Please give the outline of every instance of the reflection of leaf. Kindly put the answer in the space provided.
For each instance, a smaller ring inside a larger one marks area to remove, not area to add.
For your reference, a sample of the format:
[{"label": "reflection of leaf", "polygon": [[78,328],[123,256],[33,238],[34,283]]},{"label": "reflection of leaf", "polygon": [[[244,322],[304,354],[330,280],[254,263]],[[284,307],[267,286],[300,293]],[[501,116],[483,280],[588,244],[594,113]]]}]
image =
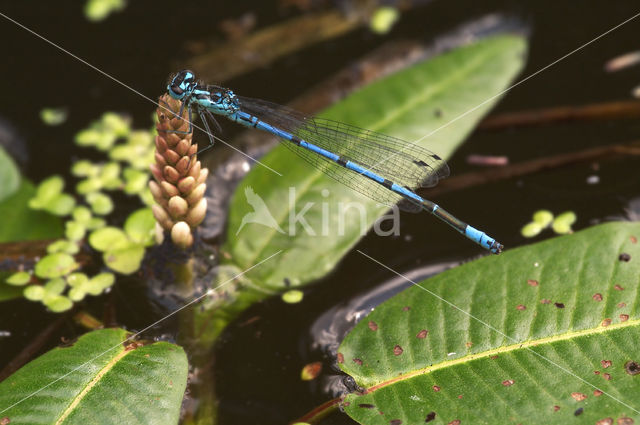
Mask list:
[{"label": "reflection of leaf", "polygon": [[12,424],[51,424],[55,423],[76,424],[177,424],[186,383],[188,367],[186,355],[181,347],[165,342],[158,342],[145,345],[124,341],[129,334],[121,329],[105,329],[87,333],[70,346],[63,348],[56,348],[37,358],[0,383],[0,405],[4,410],[1,417],[10,418]]},{"label": "reflection of leaf", "polygon": [[[606,417],[619,418],[627,415],[640,420],[627,406],[637,406],[640,381],[625,370],[625,363],[631,360],[640,361],[637,343],[640,337],[640,322],[637,318],[637,294],[640,287],[640,245],[633,242],[640,233],[640,225],[633,223],[610,223],[567,236],[508,251],[499,257],[487,257],[440,274],[406,290],[379,306],[346,337],[339,348],[342,369],[368,390],[365,395],[349,394],[345,400],[346,413],[362,424],[387,424],[397,420],[410,424],[424,423],[427,416],[434,411],[441,424],[459,420],[463,423],[542,423],[546,424],[593,423]],[[579,422],[575,422],[574,411],[584,406]],[[621,253],[629,254],[631,261],[621,261]],[[595,391],[587,382],[616,398]]]},{"label": "reflection of leaf", "polygon": [[[271,289],[282,289],[286,278],[295,285],[309,282],[326,274],[348,252],[386,208],[380,208],[376,202],[363,197],[313,168],[283,146],[278,146],[260,161],[266,165],[284,174],[283,178],[263,167],[256,166],[237,188],[231,203],[227,234],[235,235],[246,215],[254,212],[243,196],[246,188],[251,186],[264,202],[284,234],[260,225],[247,224],[236,237],[229,237],[223,248],[240,269],[247,269],[279,249],[285,249],[284,253],[248,273],[248,277]],[[522,68],[526,46],[522,37],[502,36],[487,39],[452,51],[373,83],[321,114],[324,117],[341,121],[419,143],[447,159],[495,102],[482,103],[502,91]],[[310,234],[301,224],[290,226],[291,217],[303,210],[307,204],[313,204],[304,217],[316,234]],[[356,208],[350,208],[343,214],[337,213],[340,202],[358,204],[364,214]],[[323,214],[321,204],[329,206],[331,212]],[[289,193],[294,193],[296,198],[290,199]],[[455,123],[447,125],[455,117]],[[324,198],[323,191],[330,195]]]}]

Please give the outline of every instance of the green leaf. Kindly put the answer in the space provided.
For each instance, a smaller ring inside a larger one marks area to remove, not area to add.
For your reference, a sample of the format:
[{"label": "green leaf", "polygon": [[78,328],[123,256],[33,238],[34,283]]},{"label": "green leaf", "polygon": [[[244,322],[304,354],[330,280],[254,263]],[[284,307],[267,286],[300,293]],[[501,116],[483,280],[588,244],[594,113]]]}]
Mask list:
[{"label": "green leaf", "polygon": [[116,250],[128,247],[131,243],[124,231],[116,227],[109,226],[93,231],[89,236],[89,244],[95,249],[102,252],[110,250]]},{"label": "green leaf", "polygon": [[131,274],[138,270],[144,257],[145,251],[144,246],[132,244],[126,248],[115,250],[109,250],[103,254],[103,258],[106,265],[113,270],[122,274]]},{"label": "green leaf", "polygon": [[85,224],[89,223],[92,217],[91,211],[86,207],[84,206],[77,206],[72,212],[72,216],[75,221],[79,223]]},{"label": "green leaf", "polygon": [[53,239],[59,237],[63,234],[61,221],[58,218],[44,212],[34,210],[28,206],[30,200],[34,196],[35,190],[33,185],[24,179],[19,190],[10,197],[0,203],[0,215],[4,222],[12,224],[7,226],[0,226],[0,242],[6,242],[26,240],[49,239]]},{"label": "green leaf", "polygon": [[72,287],[76,287],[81,286],[86,284],[89,280],[88,276],[84,273],[78,273],[80,272],[76,273],[72,273],[66,277],[66,282]]},{"label": "green leaf", "polygon": [[61,217],[70,214],[75,206],[75,199],[71,195],[65,194],[59,194],[52,199],[46,204],[41,208],[43,209],[51,214]]},{"label": "green leaf", "polygon": [[554,217],[552,213],[550,211],[546,210],[540,210],[533,214],[533,221],[538,224],[543,228],[549,225],[552,221]]},{"label": "green leaf", "polygon": [[103,290],[113,285],[115,281],[115,276],[113,273],[103,272],[91,278],[89,284],[94,287],[100,288]]},{"label": "green leaf", "polygon": [[21,271],[13,274],[5,280],[6,283],[12,285],[19,286],[26,285],[31,279],[31,274],[25,271]]},{"label": "green leaf", "polygon": [[105,215],[111,213],[113,209],[113,203],[110,197],[103,193],[97,192],[87,194],[85,198],[87,202],[90,206],[93,212],[98,215]]},{"label": "green leaf", "polygon": [[21,180],[20,171],[13,160],[1,146],[0,148],[0,182],[3,182],[0,186],[0,201],[2,201],[16,192],[20,186]]},{"label": "green leaf", "polygon": [[[88,333],[80,338],[73,344],[64,348],[56,348],[37,358],[0,383],[0,405],[7,409],[1,415],[11,419],[11,424],[47,424],[62,423],[70,425],[81,424],[177,424],[186,383],[188,368],[187,358],[181,347],[165,342],[150,343],[146,345],[127,343],[128,333],[121,329],[105,329]],[[46,387],[46,391],[35,391]]]},{"label": "green leaf", "polygon": [[125,222],[124,229],[131,241],[141,244],[148,245],[153,243],[155,224],[156,223],[150,208],[142,208],[132,213]]},{"label": "green leaf", "polygon": [[59,175],[54,175],[42,181],[37,187],[35,195],[31,203],[32,208],[43,208],[61,194],[64,187],[64,180]]},{"label": "green leaf", "polygon": [[43,122],[48,125],[52,126],[56,126],[61,124],[65,122],[67,118],[68,114],[66,108],[43,108],[40,112],[40,117]]},{"label": "green leaf", "polygon": [[37,276],[43,279],[54,279],[66,275],[79,267],[72,256],[65,253],[54,253],[46,256],[39,260],[35,267],[34,271]]},{"label": "green leaf", "polygon": [[66,296],[58,294],[56,295],[47,294],[45,287],[45,293],[44,298],[42,302],[47,307],[54,313],[58,313],[66,311],[72,308],[73,304],[72,300]]},{"label": "green leaf", "polygon": [[72,255],[76,255],[79,251],[79,247],[77,243],[72,241],[64,240],[59,240],[52,243],[47,246],[47,253],[52,254],[58,252],[63,252]]},{"label": "green leaf", "polygon": [[[267,289],[283,289],[285,277],[296,286],[324,276],[354,246],[366,231],[387,209],[330,178],[292,153],[284,146],[278,146],[263,158],[260,162],[285,175],[281,177],[261,166],[255,166],[238,187],[231,202],[227,232],[229,236],[223,248],[241,270],[247,269],[280,249],[286,252],[248,272],[247,276]],[[321,114],[325,118],[341,121],[418,143],[445,158],[449,157],[496,101],[482,103],[504,90],[523,66],[526,48],[524,38],[514,36],[500,36],[486,39],[460,48],[395,74],[368,86]],[[265,205],[269,215],[262,215],[267,226],[253,222],[243,223],[244,216],[257,213],[247,200]],[[309,203],[311,207],[304,216],[314,234],[307,231],[301,223],[290,225]],[[342,214],[338,213],[341,204],[353,204],[362,209],[350,208]],[[331,213],[323,213],[322,208],[326,205]],[[446,125],[456,117],[455,124]],[[425,223],[433,219],[425,216]]]},{"label": "green leaf", "polygon": [[87,229],[84,224],[74,221],[67,221],[65,225],[66,229],[65,230],[65,235],[68,240],[76,242],[84,238]]},{"label": "green leaf", "polygon": [[73,164],[71,171],[74,176],[79,177],[94,177],[98,175],[100,171],[100,167],[94,164],[88,160],[79,160]]},{"label": "green leaf", "polygon": [[[640,380],[625,368],[626,362],[640,360],[637,342],[640,338],[637,297],[640,286],[640,245],[635,242],[640,234],[640,223],[608,223],[578,233],[507,251],[499,257],[489,256],[447,271],[411,287],[377,307],[348,334],[339,348],[342,369],[366,390],[364,394],[352,393],[345,398],[345,411],[359,423],[370,425],[392,423],[396,419],[405,424],[424,423],[429,412],[436,412],[440,424],[459,420],[463,424],[538,423],[542,424],[594,423],[604,418],[629,416],[638,421],[640,417],[627,407],[639,404]],[[580,407],[584,408],[578,421],[573,414]]]},{"label": "green leaf", "polygon": [[66,288],[67,284],[65,280],[61,278],[56,278],[48,281],[44,286],[45,291],[49,295],[61,295]]},{"label": "green leaf", "polygon": [[534,221],[529,223],[522,227],[521,232],[522,236],[529,238],[537,236],[544,228],[540,223]]},{"label": "green leaf", "polygon": [[42,301],[45,295],[45,290],[43,286],[34,284],[29,286],[25,288],[23,294],[25,298],[31,301]]}]

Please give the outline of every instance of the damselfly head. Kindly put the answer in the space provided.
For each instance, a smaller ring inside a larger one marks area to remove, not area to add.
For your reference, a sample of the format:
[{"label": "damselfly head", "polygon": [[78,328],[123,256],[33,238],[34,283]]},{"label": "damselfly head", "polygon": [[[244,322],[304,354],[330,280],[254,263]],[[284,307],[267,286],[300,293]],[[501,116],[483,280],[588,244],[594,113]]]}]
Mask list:
[{"label": "damselfly head", "polygon": [[183,70],[178,72],[175,76],[173,76],[167,87],[167,91],[171,97],[175,99],[180,100],[187,96],[191,95],[197,84],[194,73],[189,70]]}]

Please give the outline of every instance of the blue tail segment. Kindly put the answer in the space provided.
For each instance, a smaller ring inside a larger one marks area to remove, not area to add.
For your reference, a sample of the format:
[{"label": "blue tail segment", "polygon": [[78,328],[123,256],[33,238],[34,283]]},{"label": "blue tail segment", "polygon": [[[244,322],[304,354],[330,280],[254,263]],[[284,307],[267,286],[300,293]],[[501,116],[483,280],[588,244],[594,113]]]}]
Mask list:
[{"label": "blue tail segment", "polygon": [[[420,146],[393,137],[330,120],[309,117],[285,107],[261,100],[237,96],[230,90],[219,86],[200,84],[191,71],[183,70],[173,76],[167,88],[169,95],[183,102],[191,114],[193,108],[205,123],[207,130],[206,117],[212,114],[221,115],[246,127],[265,131],[285,140],[285,146],[315,167],[346,186],[365,195],[378,202],[391,206],[399,203],[401,209],[414,212],[424,209],[452,227],[469,239],[493,253],[499,254],[504,246],[483,232],[463,222],[434,203],[421,197],[414,190],[418,188],[434,186],[440,179],[449,176],[449,168],[439,156]],[[209,134],[210,144],[199,153],[213,146],[213,136]]]}]

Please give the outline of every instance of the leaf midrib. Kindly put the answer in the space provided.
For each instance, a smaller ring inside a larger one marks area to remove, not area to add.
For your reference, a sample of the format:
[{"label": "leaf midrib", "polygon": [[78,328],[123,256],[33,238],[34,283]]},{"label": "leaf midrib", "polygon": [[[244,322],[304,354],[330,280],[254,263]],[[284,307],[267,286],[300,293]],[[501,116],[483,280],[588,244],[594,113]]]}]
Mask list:
[{"label": "leaf midrib", "polygon": [[69,405],[61,414],[59,418],[55,423],[56,425],[60,425],[64,423],[71,413],[73,413],[77,407],[86,397],[89,393],[100,381],[123,357],[135,350],[128,350],[122,349],[122,351],[112,358],[96,375],[85,387],[85,388],[74,397]]},{"label": "leaf midrib", "polygon": [[[562,341],[569,341],[584,336],[609,333],[618,329],[622,329],[640,325],[640,319],[630,320],[625,322],[612,324],[605,327],[600,325],[595,328],[567,332],[553,336],[527,341],[515,343],[511,345],[504,346],[479,353],[470,354],[453,360],[448,360],[402,374],[394,376],[393,378],[382,381],[366,389],[367,394],[397,382],[412,378],[419,375],[433,372],[437,370],[444,369],[471,361],[490,357],[496,355],[523,349],[528,349],[545,344],[549,344]],[[368,377],[361,377],[365,382]]]}]

